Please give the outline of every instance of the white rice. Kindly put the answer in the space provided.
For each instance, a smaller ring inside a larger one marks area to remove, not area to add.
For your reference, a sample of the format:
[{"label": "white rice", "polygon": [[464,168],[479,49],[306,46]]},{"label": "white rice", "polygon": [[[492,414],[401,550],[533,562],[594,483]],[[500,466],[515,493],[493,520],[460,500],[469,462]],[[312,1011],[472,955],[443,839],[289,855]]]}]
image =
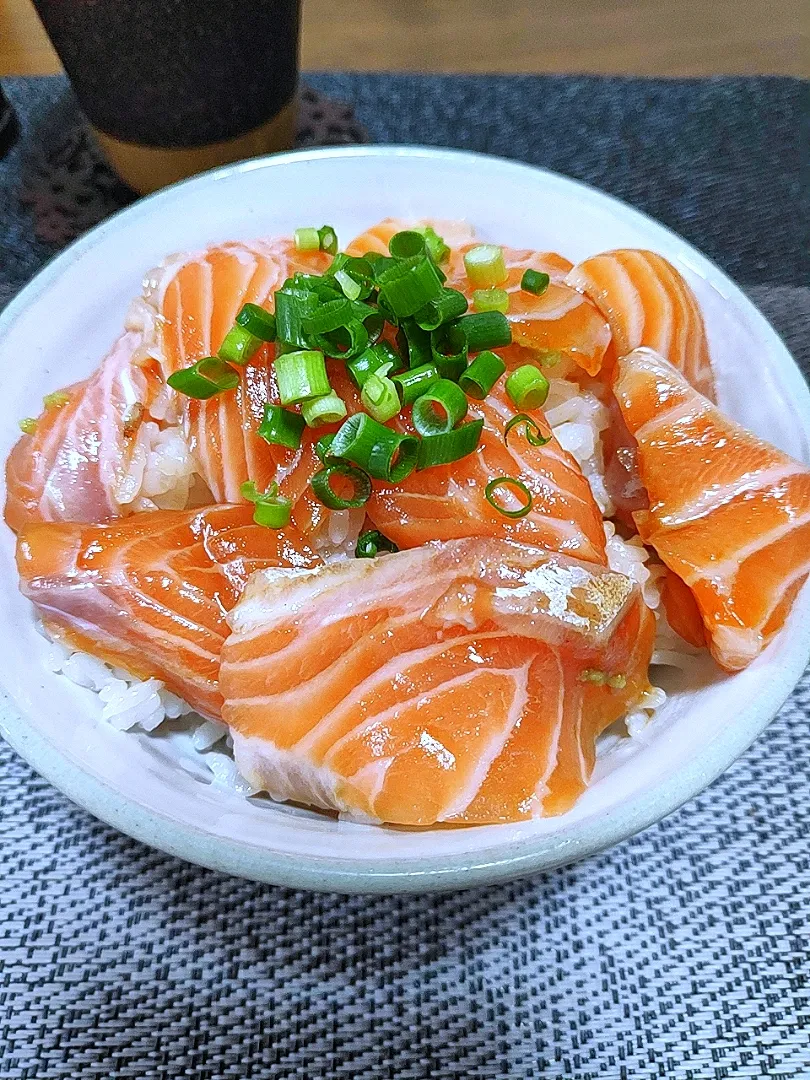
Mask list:
[{"label": "white rice", "polygon": [[[91,656],[50,641],[46,662],[49,669],[96,694],[99,720],[121,731],[155,732],[165,721],[182,719],[191,735],[191,745],[209,771],[212,784],[246,797],[256,792],[237,771],[226,724],[201,717],[155,678],[142,681]],[[133,511],[196,505],[197,481],[194,459],[171,411],[170,401],[158,398],[150,410],[150,419],[141,425],[131,471],[116,497]],[[563,379],[552,379],[545,414],[559,443],[578,461],[604,517],[609,518],[614,509],[604,484],[604,465],[601,435],[608,425],[608,410],[598,398]],[[608,566],[639,583],[645,602],[656,614],[657,634],[652,664],[689,670],[700,652],[678,636],[669,626],[660,603],[660,582],[666,570],[639,538],[622,539],[611,520],[604,521]],[[312,538],[314,547],[325,560],[351,557],[365,519],[364,509],[330,512]],[[627,734],[638,737],[667,698],[664,690],[654,687],[625,719]]]}]

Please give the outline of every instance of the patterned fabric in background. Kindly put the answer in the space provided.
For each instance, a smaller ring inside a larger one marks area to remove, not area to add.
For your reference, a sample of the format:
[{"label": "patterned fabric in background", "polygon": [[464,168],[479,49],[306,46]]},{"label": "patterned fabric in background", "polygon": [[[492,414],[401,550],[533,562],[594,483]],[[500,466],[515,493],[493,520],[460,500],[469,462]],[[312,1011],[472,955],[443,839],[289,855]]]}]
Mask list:
[{"label": "patterned fabric in background", "polygon": [[[0,1015],[0,1080],[322,1080],[791,1080],[810,1076],[809,950],[810,680],[807,675],[765,735],[712,787],[665,821],[597,858],[511,885],[443,896],[372,898],[297,893],[224,877],[154,852],[92,819],[38,777],[4,744],[0,744]],[[588,78],[440,78],[339,75],[310,78],[321,93],[350,101],[373,141],[426,141],[505,153],[589,180],[665,220],[736,276],[783,336],[806,372],[810,369],[810,288],[798,140],[806,88],[795,80],[735,79],[654,81]],[[70,147],[77,114],[62,80],[10,80],[9,89],[28,136],[0,166],[0,305],[53,253],[55,243],[33,237],[31,207],[53,207],[53,177],[65,174],[43,163],[59,147]],[[36,220],[50,220],[55,238],[81,229],[126,199],[79,139],[80,191]],[[20,206],[21,189],[44,200]]]}]

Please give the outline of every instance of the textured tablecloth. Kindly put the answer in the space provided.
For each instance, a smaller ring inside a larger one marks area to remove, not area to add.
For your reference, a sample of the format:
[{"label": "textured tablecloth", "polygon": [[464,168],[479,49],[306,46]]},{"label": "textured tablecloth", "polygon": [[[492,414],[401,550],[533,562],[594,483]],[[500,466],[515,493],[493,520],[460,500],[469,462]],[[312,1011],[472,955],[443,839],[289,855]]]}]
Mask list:
[{"label": "textured tablecloth", "polygon": [[[357,898],[299,893],[231,879],[158,854],[100,824],[42,781],[5,746],[0,751],[3,854],[0,887],[0,1079],[105,1078],[368,1078],[372,1080],[509,1078],[729,1080],[744,1077],[778,1080],[810,1075],[809,919],[810,685],[806,677],[766,734],[710,789],[665,821],[596,859],[508,886],[430,897]],[[810,363],[810,230],[799,143],[808,85],[787,79],[637,80],[572,77],[312,76],[310,84],[353,104],[372,141],[426,142],[504,154],[583,178],[657,216],[701,248],[741,283],[776,325],[807,370]],[[72,110],[61,80],[6,80],[30,139],[0,166],[0,303],[22,285],[55,248],[33,236],[32,206],[20,204],[37,135]],[[106,176],[97,177],[111,200],[126,198]]]}]

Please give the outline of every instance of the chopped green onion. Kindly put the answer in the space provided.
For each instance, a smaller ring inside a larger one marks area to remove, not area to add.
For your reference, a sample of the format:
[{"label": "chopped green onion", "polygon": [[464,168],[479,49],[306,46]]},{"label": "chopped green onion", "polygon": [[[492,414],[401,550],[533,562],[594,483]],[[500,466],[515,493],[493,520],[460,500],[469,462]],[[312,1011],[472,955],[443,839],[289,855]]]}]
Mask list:
[{"label": "chopped green onion", "polygon": [[366,380],[361,392],[361,401],[364,407],[373,418],[381,423],[385,423],[399,413],[401,404],[397,388],[391,379],[387,377],[391,368],[391,364],[385,364],[376,371],[370,374]]},{"label": "chopped green onion", "polygon": [[443,278],[431,260],[426,256],[413,263],[399,261],[379,275],[380,292],[389,308],[398,319],[410,317],[441,294]]},{"label": "chopped green onion", "polygon": [[297,251],[315,251],[320,249],[320,239],[318,230],[310,227],[297,228],[294,233],[294,244]]},{"label": "chopped green onion", "polygon": [[[527,486],[519,479],[507,476],[503,476],[491,480],[485,487],[485,497],[492,507],[504,516],[511,518],[520,518],[529,513],[532,507],[533,497]],[[503,488],[514,496],[516,490],[524,501],[518,508],[513,510],[507,508],[495,498],[495,492]]]},{"label": "chopped green onion", "polygon": [[403,355],[406,359],[409,367],[418,367],[432,360],[431,341],[430,334],[419,326],[413,318],[402,320],[397,337],[397,342]]},{"label": "chopped green onion", "polygon": [[316,455],[323,465],[335,460],[331,454],[331,445],[334,439],[334,433],[329,433],[322,436],[315,442],[314,447]]},{"label": "chopped green onion", "polygon": [[427,253],[436,264],[442,263],[450,253],[450,249],[440,235],[430,226],[426,226],[417,230],[424,236]]},{"label": "chopped green onion", "polygon": [[455,322],[441,327],[431,334],[431,344],[433,361],[442,377],[456,381],[467,367],[468,351],[465,335],[459,325],[464,320],[460,319]]},{"label": "chopped green onion", "polygon": [[302,415],[283,408],[278,405],[267,403],[264,408],[264,417],[258,428],[258,435],[271,445],[278,445],[297,450],[307,423]]},{"label": "chopped green onion", "polygon": [[361,284],[354,279],[347,271],[342,270],[338,270],[334,276],[345,296],[350,300],[356,300],[360,297],[362,290]]},{"label": "chopped green onion", "polygon": [[417,312],[414,319],[418,326],[427,331],[433,331],[445,323],[452,321],[465,313],[468,307],[467,298],[460,292],[453,289],[443,288],[441,295],[435,300],[430,302]]},{"label": "chopped green onion", "polygon": [[[316,497],[331,510],[341,510],[359,507],[367,502],[372,490],[371,481],[366,473],[341,461],[328,463],[322,470],[314,474],[310,482]],[[348,498],[342,497],[333,488],[333,480],[341,478],[350,482],[352,486],[352,495]]]},{"label": "chopped green onion", "polygon": [[324,424],[340,422],[347,414],[346,404],[333,390],[331,392],[325,395],[307,400],[302,403],[302,415],[308,427],[314,427]]},{"label": "chopped green onion", "polygon": [[496,245],[482,244],[472,248],[465,253],[463,258],[468,279],[474,288],[483,289],[502,285],[507,280],[507,275],[502,248]]},{"label": "chopped green onion", "polygon": [[37,419],[29,417],[28,418],[24,418],[19,421],[19,427],[22,432],[27,435],[32,435],[36,432],[37,426]]},{"label": "chopped green onion", "polygon": [[354,382],[361,391],[369,376],[386,364],[391,364],[390,370],[402,368],[402,359],[388,342],[379,342],[366,349],[358,356],[348,361],[346,366]]},{"label": "chopped green onion", "polygon": [[459,378],[459,385],[468,396],[478,400],[483,400],[490,392],[498,380],[506,370],[506,366],[502,359],[493,352],[486,350],[478,354]]},{"label": "chopped green onion", "polygon": [[315,346],[327,356],[348,361],[360,355],[369,346],[370,336],[363,322],[358,319],[354,319],[345,326],[339,327],[329,333],[313,335],[310,340],[311,344]]},{"label": "chopped green onion", "polygon": [[389,241],[388,247],[392,258],[399,260],[406,260],[418,257],[426,252],[426,241],[424,235],[414,230],[405,230],[394,234]]},{"label": "chopped green onion", "polygon": [[351,302],[345,298],[322,302],[310,315],[303,319],[303,327],[308,334],[325,334],[346,326],[355,319]]},{"label": "chopped green onion", "polygon": [[457,384],[445,379],[440,379],[424,394],[413,403],[412,417],[414,426],[421,436],[430,436],[450,432],[467,413],[468,407],[466,396]]},{"label": "chopped green onion", "polygon": [[509,295],[503,288],[489,288],[491,289],[475,290],[473,294],[473,305],[478,312],[496,311],[506,314],[509,309]]},{"label": "chopped green onion", "polygon": [[529,364],[520,367],[511,372],[506,381],[506,389],[509,396],[518,409],[532,409],[542,406],[546,400],[549,390],[548,380],[538,368]]},{"label": "chopped green onion", "polygon": [[551,435],[545,436],[542,433],[539,425],[535,419],[524,413],[519,413],[510,419],[504,429],[504,442],[508,444],[508,436],[512,429],[522,425],[523,427],[523,434],[527,442],[534,447],[539,447],[547,444],[551,439]]},{"label": "chopped green onion", "polygon": [[227,333],[217,354],[220,359],[226,362],[239,365],[246,364],[262,344],[261,339],[255,336],[242,325],[235,324]]},{"label": "chopped green onion", "polygon": [[527,269],[524,273],[521,279],[521,289],[538,296],[543,294],[547,289],[550,283],[550,277],[547,273],[541,272],[531,269]]},{"label": "chopped green onion", "polygon": [[475,420],[446,433],[427,436],[420,441],[417,466],[420,470],[438,465],[452,463],[474,452],[478,445],[483,427],[483,420]]},{"label": "chopped green onion", "polygon": [[243,305],[235,321],[255,337],[265,342],[273,342],[276,338],[276,319],[274,315],[257,305],[250,303]]},{"label": "chopped green onion", "polygon": [[320,250],[334,256],[338,250],[338,239],[334,228],[328,225],[325,225],[317,230]]},{"label": "chopped green onion", "polygon": [[60,408],[68,404],[70,400],[70,396],[63,391],[56,391],[43,396],[43,404],[45,409]]},{"label": "chopped green onion", "polygon": [[395,543],[376,530],[370,530],[361,534],[358,539],[355,551],[356,558],[373,558],[382,553],[397,553],[400,549]]},{"label": "chopped green onion", "polygon": [[320,351],[308,350],[287,353],[276,357],[274,365],[280,401],[284,405],[294,404],[329,394],[331,390],[323,355]]},{"label": "chopped green onion", "polygon": [[277,483],[272,482],[265,493],[260,493],[253,481],[249,480],[240,485],[240,493],[245,500],[254,503],[254,510],[253,519],[257,524],[274,529],[281,529],[288,525],[291,517],[292,503],[290,499],[280,494]]},{"label": "chopped green onion", "polygon": [[300,348],[308,346],[308,337],[304,327],[304,321],[311,316],[319,305],[319,299],[315,292],[296,287],[284,288],[275,293],[275,305],[277,341]]},{"label": "chopped green onion", "polygon": [[337,433],[331,447],[332,454],[336,457],[347,459],[377,479],[398,483],[410,474],[415,468],[419,441],[413,436],[402,434],[384,426],[365,413],[358,413],[346,420]]},{"label": "chopped green onion", "polygon": [[397,388],[403,405],[409,405],[423,395],[425,391],[439,380],[440,376],[435,364],[430,363],[393,376],[391,380]]},{"label": "chopped green onion", "polygon": [[333,278],[343,293],[351,299],[367,299],[376,287],[373,265],[365,257],[359,258],[340,253],[334,259],[328,271],[328,277]]},{"label": "chopped green onion", "polygon": [[167,380],[168,385],[177,391],[195,399],[204,400],[224,391],[234,389],[239,383],[239,375],[234,369],[217,357],[208,357],[200,360],[195,364],[172,373]]},{"label": "chopped green onion", "polygon": [[489,350],[511,344],[512,338],[510,324],[503,313],[496,311],[488,311],[461,316],[452,326],[463,332],[468,352],[472,354],[485,350]]}]

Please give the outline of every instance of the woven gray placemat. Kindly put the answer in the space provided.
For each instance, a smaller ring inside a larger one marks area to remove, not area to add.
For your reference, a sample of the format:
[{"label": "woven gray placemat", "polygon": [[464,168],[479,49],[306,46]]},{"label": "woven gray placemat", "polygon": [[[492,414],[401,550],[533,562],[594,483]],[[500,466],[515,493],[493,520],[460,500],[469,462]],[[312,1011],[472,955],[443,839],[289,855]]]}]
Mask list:
[{"label": "woven gray placemat", "polygon": [[[304,894],[231,879],[152,851],[95,821],[40,779],[5,744],[0,744],[0,837],[3,849],[0,914],[0,1080],[336,1078],[374,1080],[598,1080],[716,1080],[797,1078],[810,1074],[808,964],[810,768],[810,677],[806,677],[766,734],[712,787],[665,821],[611,851],[575,866],[505,886],[443,896],[372,898]],[[357,104],[360,118],[376,140],[411,137],[419,114],[426,137],[498,151],[512,122],[518,154],[599,181],[650,210],[661,197],[671,143],[679,143],[678,173],[692,163],[693,203],[669,210],[671,223],[734,270],[808,371],[810,290],[790,286],[802,278],[807,254],[789,229],[764,237],[796,188],[789,141],[796,131],[795,86],[789,79],[664,83],[612,80],[430,80],[342,75],[314,82]],[[12,194],[20,176],[0,164],[0,288],[11,294],[52,249],[32,236],[30,212]],[[753,221],[748,213],[763,155],[780,155],[781,178]],[[657,129],[662,153],[631,177],[619,150]],[[30,80],[12,87],[42,117],[64,92],[60,84]],[[743,214],[744,239],[707,225],[712,199]],[[556,115],[566,108],[572,131],[566,150],[549,144],[538,118]],[[769,118],[765,152],[749,138]],[[711,154],[714,117],[725,123],[718,150]],[[491,128],[469,119],[484,99]],[[739,257],[743,249],[762,250],[760,261]]]}]

